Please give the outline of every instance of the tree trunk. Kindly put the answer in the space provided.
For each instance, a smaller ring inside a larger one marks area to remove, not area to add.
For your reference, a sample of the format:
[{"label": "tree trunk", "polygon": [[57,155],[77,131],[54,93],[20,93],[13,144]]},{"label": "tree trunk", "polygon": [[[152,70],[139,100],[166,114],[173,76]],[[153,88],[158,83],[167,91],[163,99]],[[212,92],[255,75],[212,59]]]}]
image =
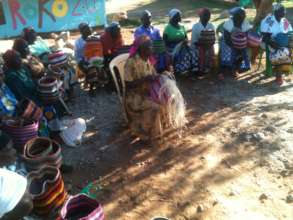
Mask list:
[{"label": "tree trunk", "polygon": [[253,0],[254,3],[256,8],[257,13],[255,18],[254,21],[254,26],[255,28],[259,27],[259,26],[261,22],[272,10],[272,6],[273,0]]}]

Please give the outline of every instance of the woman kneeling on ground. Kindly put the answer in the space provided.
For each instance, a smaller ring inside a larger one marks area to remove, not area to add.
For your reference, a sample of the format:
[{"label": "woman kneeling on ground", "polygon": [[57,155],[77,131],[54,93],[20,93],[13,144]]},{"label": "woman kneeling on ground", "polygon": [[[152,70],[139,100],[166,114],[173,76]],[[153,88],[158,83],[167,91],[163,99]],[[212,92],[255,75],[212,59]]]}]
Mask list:
[{"label": "woman kneeling on ground", "polygon": [[[291,65],[291,59],[289,56],[290,52],[288,46],[288,32],[292,31],[292,27],[288,20],[285,18],[286,12],[285,7],[279,3],[275,3],[273,6],[273,14],[269,15],[262,21],[261,26],[261,31],[263,35],[263,41],[270,47],[267,54],[267,58],[275,53],[277,59],[278,52],[283,53],[288,53],[288,59],[289,63],[286,63],[286,61],[278,63],[277,65],[274,65],[273,72],[275,72],[276,78],[276,83],[281,86],[283,83],[282,75],[285,73],[289,73],[292,72]],[[268,59],[267,59],[267,63],[273,61]]]},{"label": "woman kneeling on ground", "polygon": [[130,125],[131,131],[143,141],[149,141],[154,144],[159,140],[160,140],[166,128],[182,127],[185,122],[185,107],[183,97],[178,89],[175,81],[168,75],[163,74],[159,75],[155,72],[154,68],[149,61],[149,59],[152,53],[152,42],[150,38],[144,35],[136,39],[134,43],[129,57],[125,65],[126,97],[125,102],[126,114]]},{"label": "woman kneeling on ground", "polygon": [[168,51],[172,54],[173,58],[173,63],[175,74],[195,73],[198,72],[198,58],[194,50],[189,47],[188,42],[187,33],[184,26],[180,24],[181,20],[182,20],[181,16],[181,12],[177,9],[172,9],[169,13],[170,18],[169,23],[165,28],[163,36]]},{"label": "woman kneeling on ground", "polygon": [[237,72],[244,72],[250,70],[250,62],[248,54],[247,41],[247,33],[252,27],[246,19],[246,15],[245,10],[239,7],[232,11],[232,17],[224,23],[224,37],[220,41],[220,73],[219,78],[222,79],[224,78],[224,73],[232,73],[232,75],[237,76]]}]

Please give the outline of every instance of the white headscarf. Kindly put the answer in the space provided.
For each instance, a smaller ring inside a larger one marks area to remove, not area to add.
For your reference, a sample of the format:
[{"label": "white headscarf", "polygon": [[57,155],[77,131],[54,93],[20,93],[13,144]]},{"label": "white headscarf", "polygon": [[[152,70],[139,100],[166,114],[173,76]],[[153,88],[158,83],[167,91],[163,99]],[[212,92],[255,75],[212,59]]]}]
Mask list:
[{"label": "white headscarf", "polygon": [[285,8],[285,6],[283,4],[275,2],[274,4],[273,2],[272,8],[273,12],[275,12],[281,9],[282,8],[286,9]]},{"label": "white headscarf", "polygon": [[169,16],[171,19],[179,13],[181,16],[182,12],[178,9],[173,9],[169,12]]}]

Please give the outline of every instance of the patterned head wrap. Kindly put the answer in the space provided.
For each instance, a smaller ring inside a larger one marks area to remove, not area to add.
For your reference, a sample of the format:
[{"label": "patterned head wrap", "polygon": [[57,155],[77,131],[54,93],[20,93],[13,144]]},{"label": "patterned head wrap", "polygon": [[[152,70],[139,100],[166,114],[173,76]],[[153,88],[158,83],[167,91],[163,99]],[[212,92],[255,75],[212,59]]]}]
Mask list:
[{"label": "patterned head wrap", "polygon": [[27,43],[23,38],[19,38],[20,39],[16,39],[14,42],[13,46],[13,50],[15,50],[19,52],[23,50],[27,45]]},{"label": "patterned head wrap", "polygon": [[82,31],[89,26],[87,23],[83,22],[84,23],[80,23],[78,27],[79,31],[81,32]]},{"label": "patterned head wrap", "polygon": [[152,15],[150,11],[149,10],[145,10],[145,12],[144,10],[141,16],[141,18],[145,17],[146,16],[151,17]]},{"label": "patterned head wrap", "polygon": [[178,9],[172,9],[169,13],[169,15],[170,19],[174,18],[177,14],[180,14],[181,16],[182,12]]},{"label": "patterned head wrap", "polygon": [[278,11],[282,9],[285,9],[285,6],[283,4],[279,3],[273,3],[272,7],[273,11],[274,12]]},{"label": "patterned head wrap", "polygon": [[211,13],[209,9],[207,8],[201,8],[200,10],[199,8],[198,14],[199,16],[203,16],[205,14],[209,13],[210,14]]},{"label": "patterned head wrap", "polygon": [[4,62],[7,67],[11,67],[14,63],[14,61],[17,57],[18,55],[19,57],[19,53],[17,51],[13,50],[7,50],[3,55],[3,60]]},{"label": "patterned head wrap", "polygon": [[140,48],[144,45],[148,44],[149,42],[151,45],[151,40],[147,35],[143,35],[134,40],[134,42],[130,50],[130,57],[134,57],[138,52]]}]

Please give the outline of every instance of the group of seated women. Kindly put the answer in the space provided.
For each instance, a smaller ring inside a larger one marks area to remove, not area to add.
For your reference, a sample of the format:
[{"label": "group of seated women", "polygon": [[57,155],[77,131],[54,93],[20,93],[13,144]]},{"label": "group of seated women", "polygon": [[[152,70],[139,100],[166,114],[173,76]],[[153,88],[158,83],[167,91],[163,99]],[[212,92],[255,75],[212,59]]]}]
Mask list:
[{"label": "group of seated women", "polygon": [[[163,37],[161,37],[159,30],[151,25],[151,14],[148,10],[144,12],[141,19],[142,25],[135,30],[134,36],[135,40],[125,67],[126,92],[125,105],[126,113],[133,132],[140,135],[142,139],[146,137],[151,137],[154,139],[163,134],[169,119],[176,121],[176,125],[183,125],[184,117],[176,117],[172,114],[167,117],[164,115],[171,112],[170,103],[164,99],[176,94],[175,98],[171,101],[176,102],[176,107],[172,110],[178,115],[184,112],[184,102],[180,92],[174,82],[174,78],[170,77],[171,65],[173,66],[175,75],[187,72],[192,74],[209,72],[215,63],[215,53],[214,49],[215,37],[215,27],[210,22],[211,12],[205,8],[199,11],[200,21],[193,26],[191,44],[187,39],[187,33],[183,25],[180,24],[181,18],[181,12],[175,8],[169,12],[170,20],[163,33]],[[260,33],[253,32],[252,27],[246,19],[246,14],[243,8],[238,7],[231,10],[231,16],[223,25],[223,34],[219,41],[219,78],[223,79],[226,74],[233,75],[247,71],[251,68],[249,53],[249,47],[253,48],[260,47],[262,43],[267,48],[267,62],[272,63],[273,69],[276,75],[276,81],[278,85],[282,84],[282,74],[292,72],[292,64],[289,35],[292,28],[285,16],[285,9],[282,4],[277,3],[273,5],[273,13],[269,15],[261,22]],[[162,82],[166,77],[169,78],[167,83],[170,90],[161,95],[161,99],[158,103],[154,96],[154,88],[158,88],[162,92]],[[166,45],[166,50],[160,50],[161,44]],[[158,76],[162,77],[157,84]]]}]

